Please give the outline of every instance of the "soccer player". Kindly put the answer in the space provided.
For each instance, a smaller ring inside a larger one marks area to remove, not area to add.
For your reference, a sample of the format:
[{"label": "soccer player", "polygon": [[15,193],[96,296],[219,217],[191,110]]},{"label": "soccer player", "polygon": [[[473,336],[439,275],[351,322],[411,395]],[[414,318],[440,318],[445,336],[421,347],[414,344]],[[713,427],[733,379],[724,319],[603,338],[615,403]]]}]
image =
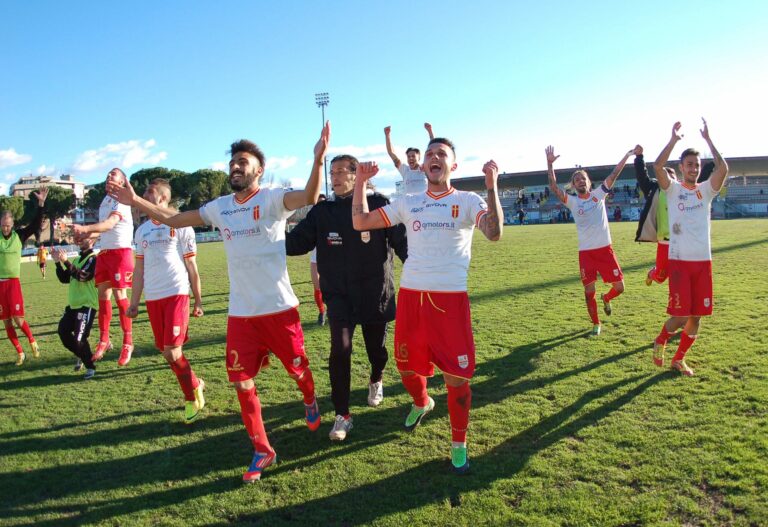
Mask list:
[{"label": "soccer player", "polygon": [[46,273],[48,252],[44,245],[40,245],[37,252],[37,261],[43,279],[46,280]]},{"label": "soccer player", "polygon": [[[112,346],[109,336],[112,313],[111,299],[114,291],[118,308],[121,328],[123,332],[123,343],[117,364],[122,367],[129,363],[134,348],[132,338],[132,320],[126,314],[130,302],[128,298],[126,289],[131,286],[134,266],[132,245],[133,231],[133,220],[130,207],[121,204],[108,195],[102,201],[99,210],[99,222],[91,225],[71,225],[76,240],[85,237],[100,237],[101,248],[97,262],[95,277],[99,298],[98,323],[99,329],[99,340],[94,355],[94,360],[99,361]],[[107,183],[127,184],[128,180],[122,169],[114,168],[107,174]]]},{"label": "soccer player", "polygon": [[455,149],[451,140],[436,137],[428,145],[423,166],[429,188],[421,194],[412,194],[371,212],[364,197],[366,182],[379,171],[375,162],[361,163],[358,167],[353,198],[353,226],[361,232],[389,227],[400,223],[405,224],[409,254],[403,268],[398,296],[395,329],[395,356],[404,386],[413,399],[413,406],[405,421],[405,429],[412,432],[435,406],[434,400],[428,396],[426,379],[434,374],[434,365],[442,371],[448,394],[448,409],[452,432],[451,454],[452,466],[457,473],[465,473],[469,467],[466,439],[471,401],[470,381],[475,369],[475,352],[467,290],[467,274],[475,225],[491,241],[499,241],[502,231],[502,211],[498,195],[498,167],[493,160],[483,165],[489,205],[478,195],[472,192],[459,191],[451,186],[450,175],[457,168]]},{"label": "soccer player", "polygon": [[[400,160],[394,152],[391,141],[391,126],[387,126],[384,130],[386,143],[386,149],[396,168],[400,173],[403,179],[404,189],[404,194],[413,194],[422,193],[427,190],[427,178],[420,165],[421,151],[417,148],[411,147],[406,150],[407,165],[403,165]],[[428,133],[430,141],[434,138],[431,123],[424,123],[424,126]]]},{"label": "soccer player", "polygon": [[[315,303],[318,309],[318,317],[317,322],[318,326],[324,326],[326,323],[326,309],[320,285],[320,277],[318,272],[318,268],[316,255],[316,251],[314,248],[310,254],[310,275],[313,286]],[[318,203],[326,200],[326,196],[321,193],[318,199]]]},{"label": "soccer player", "polygon": [[39,230],[43,219],[45,201],[48,194],[48,187],[42,187],[35,193],[39,205],[36,214],[28,226],[14,230],[13,214],[9,211],[1,211],[0,216],[0,230],[2,234],[0,241],[0,320],[3,321],[8,338],[16,350],[17,354],[16,366],[21,366],[24,362],[26,357],[15,330],[14,323],[25,335],[29,341],[33,356],[37,359],[40,355],[39,347],[24,316],[24,301],[19,280],[22,248],[25,241],[32,235]]},{"label": "soccer player", "polygon": [[[203,316],[201,289],[201,283],[195,259],[196,253],[195,231],[190,227],[174,228],[150,219],[143,223],[135,232],[136,257],[130,303],[127,313],[130,318],[137,317],[142,291],[145,297],[147,311],[157,347],[161,352],[176,376],[185,399],[184,420],[188,425],[196,420],[205,404],[204,393],[205,382],[196,376],[183,352],[182,345],[188,341],[189,301],[190,283],[194,298],[193,317]],[[171,198],[171,188],[168,180],[156,178],[149,183],[143,197],[146,201],[160,208],[168,208]]]},{"label": "soccer player", "polygon": [[560,157],[555,155],[553,145],[545,148],[550,189],[572,213],[577,229],[581,280],[584,287],[588,312],[593,324],[592,336],[598,336],[601,332],[601,324],[598,314],[596,297],[596,280],[599,273],[604,283],[611,283],[611,289],[605,294],[601,294],[605,315],[611,315],[612,311],[611,301],[624,291],[623,275],[611,245],[611,238],[605,206],[605,199],[633,151],[629,150],[599,188],[593,190],[591,181],[586,171],[580,168],[571,175],[570,186],[577,191],[577,196],[570,196],[557,185],[553,163]]},{"label": "soccer player", "polygon": [[654,163],[654,168],[660,188],[666,193],[669,224],[669,300],[667,311],[671,318],[666,321],[654,342],[653,359],[656,365],[663,367],[665,347],[669,338],[682,327],[683,329],[678,348],[671,362],[671,367],[686,376],[693,376],[694,372],[685,362],[684,357],[697,338],[701,317],[711,315],[713,308],[712,260],[710,234],[710,213],[711,203],[720,190],[728,172],[728,166],[712,142],[706,121],[702,119],[701,135],[708,144],[714,160],[714,167],[711,177],[703,183],[698,183],[700,172],[700,154],[690,147],[682,152],[679,165],[683,181],[678,181],[668,176],[665,166],[674,147],[682,137],[680,133],[681,123],[677,122],[673,125],[671,138]]},{"label": "soccer player", "polygon": [[[657,179],[649,177],[643,157],[643,146],[637,145],[634,150],[635,156],[634,165],[636,178],[639,186],[645,196],[646,200],[640,216],[635,241],[640,242],[657,242],[657,248],[655,264],[648,272],[646,278],[646,285],[650,286],[653,282],[662,283],[667,279],[669,246],[669,228],[666,193],[660,190]],[[702,170],[698,182],[704,182],[711,174],[714,167],[714,163],[707,163]],[[674,170],[669,167],[663,167],[670,179],[677,179]]]},{"label": "soccer player", "polygon": [[96,312],[98,308],[98,295],[94,282],[95,270],[97,258],[92,249],[94,242],[93,238],[83,238],[79,241],[80,253],[72,262],[68,261],[66,251],[61,248],[53,248],[52,254],[56,267],[56,275],[61,283],[69,284],[68,291],[68,304],[58,326],[58,334],[64,346],[76,356],[78,360],[75,370],[79,371],[83,364],[86,368],[84,380],[92,379],[96,372],[90,345],[88,340]]},{"label": "soccer player", "polygon": [[[331,162],[331,177],[335,198],[315,205],[308,214],[286,237],[286,248],[289,255],[304,254],[310,250],[316,250],[323,296],[328,304],[331,345],[329,364],[331,395],[335,411],[335,421],[329,436],[331,440],[343,441],[354,426],[349,407],[350,395],[352,341],[356,326],[360,324],[370,367],[368,406],[378,406],[383,400],[383,372],[388,360],[386,345],[387,326],[395,317],[393,252],[397,252],[403,262],[407,255],[407,245],[403,226],[381,230],[357,232],[352,225],[352,197],[358,160],[350,155],[338,155]],[[390,203],[387,198],[371,190],[367,197],[368,206],[372,211]]]},{"label": "soccer player", "polygon": [[269,352],[274,353],[297,384],[304,398],[306,424],[312,432],[319,428],[321,419],[315,395],[313,378],[304,348],[303,334],[297,308],[298,301],[291,287],[286,266],[285,222],[295,209],[317,201],[320,191],[320,175],[330,139],[330,123],[326,123],[314,150],[314,163],[305,189],[300,191],[260,187],[260,179],[264,171],[265,156],[257,145],[245,139],[231,144],[229,184],[235,193],[211,201],[199,209],[181,212],[155,205],[137,196],[130,185],[121,186],[115,182],[107,183],[108,192],[122,203],[134,206],[154,219],[177,229],[189,226],[215,225],[222,234],[227,258],[230,289],[226,350],[226,364],[229,380],[233,383],[240,404],[242,419],[255,450],[251,464],[243,476],[245,483],[259,480],[264,469],[276,461],[276,453],[268,441],[254,379],[268,359]]}]

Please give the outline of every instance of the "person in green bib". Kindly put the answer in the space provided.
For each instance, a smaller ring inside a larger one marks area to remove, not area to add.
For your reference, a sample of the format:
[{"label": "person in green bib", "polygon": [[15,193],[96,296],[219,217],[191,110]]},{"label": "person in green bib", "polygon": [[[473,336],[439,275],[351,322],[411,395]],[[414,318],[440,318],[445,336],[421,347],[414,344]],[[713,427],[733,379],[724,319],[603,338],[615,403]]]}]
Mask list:
[{"label": "person in green bib", "polygon": [[35,193],[31,193],[30,197],[35,194],[39,205],[36,214],[29,225],[14,230],[14,221],[13,214],[8,210],[0,212],[0,231],[2,235],[0,239],[0,319],[4,324],[8,338],[16,350],[17,354],[16,366],[21,366],[25,361],[26,356],[20,343],[15,329],[14,324],[25,334],[29,341],[33,356],[37,359],[40,355],[38,345],[24,316],[24,301],[19,280],[22,248],[25,241],[32,235],[40,231],[44,213],[44,207],[48,192],[48,188],[42,187]]},{"label": "person in green bib", "polygon": [[97,258],[92,249],[95,240],[87,237],[79,242],[80,252],[77,257],[70,262],[67,257],[66,251],[62,248],[54,248],[51,255],[56,263],[56,275],[60,282],[69,284],[68,297],[68,304],[58,326],[58,334],[64,346],[76,356],[86,368],[84,379],[91,379],[95,374],[95,364],[88,339],[98,307],[98,294],[95,284],[94,277]]}]

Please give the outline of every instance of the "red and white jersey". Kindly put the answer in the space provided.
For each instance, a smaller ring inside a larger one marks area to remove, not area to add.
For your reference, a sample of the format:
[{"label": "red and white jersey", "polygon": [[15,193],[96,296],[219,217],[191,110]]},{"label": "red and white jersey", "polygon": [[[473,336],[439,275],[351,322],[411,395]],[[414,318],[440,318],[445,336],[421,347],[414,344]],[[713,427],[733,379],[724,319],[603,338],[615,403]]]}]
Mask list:
[{"label": "red and white jersey", "polygon": [[677,181],[670,179],[670,185],[666,190],[669,226],[669,260],[698,261],[708,261],[712,259],[711,252],[710,229],[710,215],[711,203],[718,192],[713,189],[709,180],[691,187]]},{"label": "red and white jersey", "polygon": [[101,234],[100,239],[101,249],[114,249],[131,248],[131,243],[133,239],[133,219],[130,206],[121,204],[117,201],[107,195],[103,200],[99,208],[99,222],[103,222],[113,215],[119,218],[118,223],[110,230]]},{"label": "red and white jersey", "polygon": [[210,202],[198,210],[205,224],[217,226],[222,235],[226,252],[230,287],[229,316],[247,317],[277,313],[297,306],[299,302],[291,287],[287,269],[285,242],[285,221],[294,212],[285,208],[283,200],[286,189],[261,188],[240,202],[234,195],[224,196]]},{"label": "red and white jersey", "polygon": [[136,252],[135,259],[144,261],[144,295],[146,300],[157,300],[173,296],[189,294],[189,278],[183,259],[195,256],[196,252],[196,243],[194,230],[190,227],[176,229],[152,220],[143,223],[137,230],[135,234]]},{"label": "red and white jersey", "polygon": [[605,198],[610,190],[602,184],[599,188],[593,189],[585,199],[567,194],[564,203],[570,210],[574,219],[577,229],[579,251],[588,250],[604,247],[611,244],[611,239],[608,220],[605,207]]},{"label": "red and white jersey", "polygon": [[404,190],[405,194],[419,194],[427,191],[427,181],[426,174],[419,168],[415,169],[411,169],[407,163],[401,163],[398,169],[403,179],[404,185]]},{"label": "red and white jersey", "polygon": [[477,194],[452,188],[442,194],[434,194],[428,191],[420,194],[408,195],[376,210],[389,226],[400,223],[405,225],[408,244],[408,255],[402,271],[400,286],[405,288],[424,291],[460,292],[467,290],[467,274],[471,256],[471,247],[474,228],[487,211],[486,202]]}]

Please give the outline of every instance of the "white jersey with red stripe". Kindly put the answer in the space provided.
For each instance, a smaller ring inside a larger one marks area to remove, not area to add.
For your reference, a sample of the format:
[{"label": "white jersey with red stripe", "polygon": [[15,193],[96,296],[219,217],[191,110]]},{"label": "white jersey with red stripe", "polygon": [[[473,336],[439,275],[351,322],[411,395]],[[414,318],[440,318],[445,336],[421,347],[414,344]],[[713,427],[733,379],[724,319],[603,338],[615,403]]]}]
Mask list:
[{"label": "white jersey with red stripe", "polygon": [[100,204],[99,211],[99,222],[105,221],[111,216],[116,216],[120,219],[113,228],[105,232],[100,235],[100,245],[101,249],[116,249],[131,248],[131,243],[133,239],[133,219],[130,206],[121,204],[107,195]]},{"label": "white jersey with red stripe", "polygon": [[285,232],[286,220],[294,212],[285,208],[283,200],[286,189],[261,188],[242,201],[236,199],[234,194],[221,197],[208,203],[198,210],[205,224],[216,226],[222,234],[227,261],[230,284],[229,316],[248,317],[277,313],[297,306],[299,302],[292,289],[287,270],[285,243]]},{"label": "white jersey with red stripe", "polygon": [[158,300],[172,296],[189,294],[189,278],[183,259],[195,256],[196,252],[196,243],[194,230],[190,227],[176,229],[150,219],[142,224],[135,233],[136,251],[136,259],[144,261],[144,295],[146,300]]},{"label": "white jersey with red stripe", "polygon": [[710,218],[711,204],[718,192],[713,189],[710,180],[703,182],[692,187],[678,181],[670,179],[670,185],[666,190],[669,226],[669,259],[673,260],[694,261],[711,261]]},{"label": "white jersey with red stripe", "polygon": [[579,251],[595,249],[611,245],[611,239],[608,220],[605,207],[605,199],[610,190],[601,184],[598,188],[592,190],[586,198],[566,194],[566,199],[564,203],[572,213],[577,229]]},{"label": "white jersey with red stripe", "polygon": [[405,163],[401,163],[398,169],[403,179],[404,185],[404,194],[415,194],[422,193],[427,191],[427,181],[426,174],[419,168],[415,169],[411,169],[409,165]]},{"label": "white jersey with red stripe", "polygon": [[403,267],[400,286],[405,288],[424,291],[461,292],[467,290],[467,276],[471,255],[471,247],[474,229],[487,211],[486,201],[474,192],[459,191],[453,188],[443,193],[435,194],[428,191],[418,194],[408,195],[372,212],[380,214],[388,226],[400,223],[405,225],[408,244],[408,256]]}]

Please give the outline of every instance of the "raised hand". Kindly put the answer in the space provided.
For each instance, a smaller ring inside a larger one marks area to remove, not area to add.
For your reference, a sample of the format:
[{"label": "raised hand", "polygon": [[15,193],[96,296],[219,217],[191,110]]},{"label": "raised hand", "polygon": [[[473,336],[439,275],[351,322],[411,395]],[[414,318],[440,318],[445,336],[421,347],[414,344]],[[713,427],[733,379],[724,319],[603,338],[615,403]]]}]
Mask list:
[{"label": "raised hand", "polygon": [[426,122],[424,123],[424,127],[428,132],[432,132],[432,125],[430,123]]},{"label": "raised hand", "polygon": [[106,191],[109,196],[124,205],[133,205],[136,195],[135,191],[129,181],[125,180],[124,184],[108,180],[106,184]]},{"label": "raised hand", "polygon": [[38,188],[34,193],[38,201],[38,206],[43,207],[50,189],[46,186]]},{"label": "raised hand", "polygon": [[203,316],[204,312],[200,303],[195,302],[192,313],[192,316],[198,318]]},{"label": "raised hand", "polygon": [[551,145],[547,147],[546,146],[545,151],[548,165],[552,165],[560,156],[554,154],[554,147]]},{"label": "raised hand", "polygon": [[391,126],[386,126],[384,129],[384,131],[385,135],[389,135],[391,131]]},{"label": "raised hand", "polygon": [[643,147],[639,144],[635,146],[633,150],[633,154],[636,156],[640,156],[643,155]]},{"label": "raised hand", "polygon": [[703,128],[700,131],[703,138],[708,142],[710,141],[709,131],[708,130],[708,126],[706,120],[702,117]]},{"label": "raised hand", "polygon": [[363,162],[359,163],[356,172],[356,178],[359,178],[362,182],[369,180],[377,174],[379,170],[377,163],[374,161],[367,162]]},{"label": "raised hand", "polygon": [[326,121],[326,122],[321,132],[320,138],[318,140],[314,148],[314,154],[316,162],[321,162],[325,157],[326,152],[330,143],[331,132],[331,128],[330,121]]},{"label": "raised hand", "polygon": [[677,121],[673,126],[672,131],[672,135],[671,140],[676,141],[678,141],[682,139],[684,135],[680,133],[681,126],[682,128],[681,122]]},{"label": "raised hand", "polygon": [[498,167],[496,161],[490,160],[484,164],[482,170],[485,176],[485,183],[487,189],[491,188],[495,188],[498,177]]}]

